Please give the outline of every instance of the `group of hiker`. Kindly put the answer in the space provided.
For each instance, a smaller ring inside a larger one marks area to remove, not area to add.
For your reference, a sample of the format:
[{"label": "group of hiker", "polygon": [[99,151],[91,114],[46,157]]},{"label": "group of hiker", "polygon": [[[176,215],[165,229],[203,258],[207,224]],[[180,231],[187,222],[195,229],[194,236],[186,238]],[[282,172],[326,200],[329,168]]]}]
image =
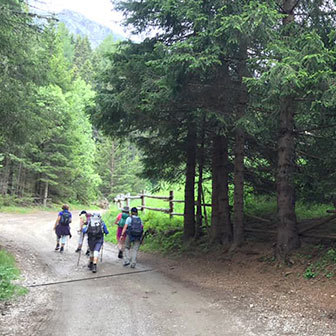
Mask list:
[{"label": "group of hiker", "polygon": [[[123,259],[123,265],[133,268],[136,266],[137,255],[143,235],[143,225],[142,221],[138,215],[138,211],[136,207],[130,208],[125,206],[115,220],[114,224],[118,225],[116,236],[118,244],[118,258]],[[86,255],[90,257],[88,267],[93,273],[97,273],[97,266],[99,255],[104,243],[104,235],[110,234],[107,227],[102,219],[100,214],[95,212],[89,213],[84,210],[80,212],[79,238],[78,246],[75,252],[80,253],[82,249],[86,235],[88,246]],[[54,226],[54,230],[57,238],[55,250],[63,253],[67,237],[71,237],[70,225],[72,221],[72,216],[68,205],[64,204],[58,216]]]}]

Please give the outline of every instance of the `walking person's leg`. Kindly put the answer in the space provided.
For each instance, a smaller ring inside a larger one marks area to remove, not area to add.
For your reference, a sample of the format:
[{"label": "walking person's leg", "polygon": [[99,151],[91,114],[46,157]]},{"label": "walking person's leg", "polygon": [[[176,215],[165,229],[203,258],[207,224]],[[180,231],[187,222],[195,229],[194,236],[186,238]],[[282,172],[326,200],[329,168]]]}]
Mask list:
[{"label": "walking person's leg", "polygon": [[82,233],[81,231],[79,237],[78,242],[78,246],[75,252],[77,252],[81,251],[83,243],[84,237],[83,231]]},{"label": "walking person's leg", "polygon": [[61,237],[57,235],[56,236],[56,244],[55,251],[59,250],[60,246],[60,239]]},{"label": "walking person's leg", "polygon": [[99,253],[102,248],[103,244],[103,239],[101,239],[96,242],[96,243],[93,250],[93,259],[92,272],[95,273],[97,272],[97,265],[99,257]]},{"label": "walking person's leg", "polygon": [[60,240],[61,244],[60,250],[61,254],[64,250],[64,248],[66,241],[67,237],[66,235],[62,235]]},{"label": "walking person's leg", "polygon": [[[90,254],[89,239],[88,237],[87,240],[87,247],[86,256],[89,256]],[[86,233],[85,235],[84,233],[83,240],[84,241]]]},{"label": "walking person's leg", "polygon": [[131,263],[131,267],[134,268],[136,264],[137,254],[140,247],[140,240],[135,240],[137,241],[134,241],[132,250]]},{"label": "walking person's leg", "polygon": [[118,254],[118,258],[122,259],[123,257],[123,246],[124,240],[121,236],[121,235],[123,228],[118,226],[117,231],[117,239],[118,243],[117,246],[119,251]]},{"label": "walking person's leg", "polygon": [[88,267],[91,271],[93,268],[94,253],[94,251],[91,251],[90,249],[90,257]]},{"label": "walking person's leg", "polygon": [[89,259],[88,267],[91,271],[93,267],[94,251],[94,247],[95,245],[93,240],[88,238],[89,254],[90,258]]},{"label": "walking person's leg", "polygon": [[123,259],[124,259],[123,264],[125,266],[129,265],[130,263],[130,254],[131,244],[129,236],[127,234],[125,241],[125,249]]}]

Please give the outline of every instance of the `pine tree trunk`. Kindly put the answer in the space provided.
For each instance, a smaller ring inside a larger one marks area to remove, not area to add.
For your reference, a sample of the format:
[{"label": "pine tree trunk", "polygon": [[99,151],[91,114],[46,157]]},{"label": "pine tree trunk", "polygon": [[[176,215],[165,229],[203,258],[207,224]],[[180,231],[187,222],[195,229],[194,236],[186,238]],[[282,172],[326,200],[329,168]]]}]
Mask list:
[{"label": "pine tree trunk", "polygon": [[4,165],[2,169],[3,172],[1,182],[1,193],[2,195],[6,195],[8,190],[9,172],[11,170],[9,169],[10,165],[10,159],[6,156],[5,155]]},{"label": "pine tree trunk", "polygon": [[20,161],[19,167],[17,179],[16,186],[16,194],[19,198],[20,192],[21,176],[22,172],[22,164]]},{"label": "pine tree trunk", "polygon": [[[294,170],[295,145],[294,128],[294,113],[295,111],[293,97],[286,97],[281,101],[280,118],[280,125],[278,143],[278,156],[277,179],[277,196],[278,220],[276,255],[279,260],[286,260],[289,253],[294,249],[300,247],[300,242],[297,227],[297,221],[295,211],[295,193],[293,176]],[[287,15],[283,20],[284,25],[291,23],[294,19],[294,9],[298,2],[295,0],[283,0],[283,10]]]},{"label": "pine tree trunk", "polygon": [[115,150],[116,150],[114,142],[112,142],[111,151],[110,171],[110,189],[109,187],[110,194],[113,194],[114,184],[114,179],[115,161]]},{"label": "pine tree trunk", "polygon": [[[234,153],[235,157],[234,162],[234,202],[233,225],[233,242],[232,249],[233,249],[242,245],[244,241],[244,157],[245,133],[243,129],[238,125],[235,130],[235,140]],[[241,88],[238,100],[237,111],[237,120],[241,119],[245,114],[246,107],[248,102],[248,92],[246,86],[243,82],[243,78],[248,76],[248,71],[246,62],[247,60],[247,44],[241,41],[241,49],[240,56],[241,60],[238,66],[238,75],[241,86]]]},{"label": "pine tree trunk", "polygon": [[277,179],[277,195],[278,217],[277,244],[276,251],[277,259],[286,259],[289,252],[299,247],[300,243],[297,228],[297,223],[295,211],[295,202],[293,176],[294,164],[294,156],[295,152],[294,145],[294,135],[293,131],[294,127],[294,110],[289,97],[283,103],[280,113],[280,133],[278,143],[278,156]]},{"label": "pine tree trunk", "polygon": [[213,242],[217,242],[223,244],[228,244],[232,239],[232,227],[230,219],[230,212],[228,190],[228,167],[229,163],[228,158],[228,144],[225,136],[218,135],[213,138],[212,168],[212,215],[211,219],[212,239]]},{"label": "pine tree trunk", "polygon": [[198,152],[198,176],[197,197],[197,204],[196,221],[195,238],[199,238],[201,236],[202,232],[203,220],[202,209],[203,187],[203,177],[204,155],[204,149],[205,143],[204,145],[205,137],[205,123],[206,121],[204,116],[203,120],[203,124],[201,136],[200,146]]},{"label": "pine tree trunk", "polygon": [[7,187],[7,194],[12,195],[16,194],[15,193],[14,181],[14,165],[12,161],[9,164],[8,184]]},{"label": "pine tree trunk", "polygon": [[43,202],[43,206],[45,207],[47,206],[48,190],[48,182],[49,181],[45,182],[44,195]]},{"label": "pine tree trunk", "polygon": [[190,124],[186,141],[186,170],[185,193],[185,197],[184,220],[184,240],[188,240],[194,237],[195,233],[195,182],[196,160],[196,134],[195,127],[191,124]]},{"label": "pine tree trunk", "polygon": [[202,195],[203,175],[203,167],[200,162],[199,165],[199,170],[197,192],[197,203],[196,220],[195,237],[196,239],[200,237],[202,232],[202,222],[203,224],[202,215]]},{"label": "pine tree trunk", "polygon": [[235,156],[234,163],[234,197],[233,230],[233,249],[242,245],[244,241],[244,153],[245,135],[243,130],[239,126],[235,132],[235,143],[234,152]]}]

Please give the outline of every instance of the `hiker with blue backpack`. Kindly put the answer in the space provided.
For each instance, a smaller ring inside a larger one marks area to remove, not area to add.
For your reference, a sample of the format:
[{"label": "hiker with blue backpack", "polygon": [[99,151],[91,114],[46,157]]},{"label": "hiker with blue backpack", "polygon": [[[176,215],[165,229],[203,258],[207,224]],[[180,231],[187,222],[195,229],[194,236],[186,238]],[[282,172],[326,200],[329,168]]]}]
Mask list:
[{"label": "hiker with blue backpack", "polygon": [[88,267],[93,273],[97,273],[97,265],[98,261],[99,253],[103,246],[104,242],[104,233],[106,236],[109,232],[99,213],[93,213],[88,221],[87,226],[83,228],[83,234],[87,233],[88,237],[88,243],[90,251],[90,258],[89,262]]},{"label": "hiker with blue backpack", "polygon": [[67,204],[62,205],[62,211],[58,213],[58,216],[53,229],[54,229],[55,232],[57,237],[57,241],[55,251],[59,250],[61,254],[64,251],[64,247],[66,242],[67,236],[72,237],[71,235],[70,228],[70,224],[72,221],[72,215]]},{"label": "hiker with blue backpack", "polygon": [[126,237],[125,242],[125,247],[124,260],[123,265],[126,266],[130,265],[131,268],[134,268],[136,264],[137,254],[140,247],[142,235],[143,235],[143,225],[142,221],[138,215],[138,211],[136,207],[131,208],[131,216],[127,218],[124,226],[122,231],[121,238]]},{"label": "hiker with blue backpack", "polygon": [[118,246],[117,244],[119,252],[118,254],[118,258],[122,259],[123,257],[124,245],[125,239],[121,237],[122,231],[127,219],[129,216],[129,208],[130,207],[126,206],[124,208],[123,206],[122,212],[119,214],[118,215],[114,224],[117,225],[118,225],[116,236],[118,244]]}]

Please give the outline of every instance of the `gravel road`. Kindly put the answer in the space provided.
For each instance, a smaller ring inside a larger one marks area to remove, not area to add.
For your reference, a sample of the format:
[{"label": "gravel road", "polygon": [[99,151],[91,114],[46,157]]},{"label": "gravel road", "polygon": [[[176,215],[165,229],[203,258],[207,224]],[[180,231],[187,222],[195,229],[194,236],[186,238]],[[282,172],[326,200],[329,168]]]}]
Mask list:
[{"label": "gravel road", "polygon": [[[96,335],[134,336],[139,335],[153,336],[184,335],[256,336],[295,335],[289,327],[287,332],[283,325],[271,325],[248,311],[242,312],[239,302],[233,303],[229,296],[227,302],[218,302],[215,297],[205,295],[194,287],[165,276],[160,272],[141,262],[140,258],[136,268],[123,267],[121,261],[117,257],[117,249],[111,244],[104,244],[103,262],[98,265],[98,271],[95,275],[87,269],[87,258],[83,254],[77,268],[78,254],[74,253],[77,243],[78,212],[73,212],[74,221],[73,228],[74,237],[69,241],[63,254],[55,251],[55,236],[52,229],[57,214],[50,212],[38,212],[26,215],[0,214],[0,244],[14,253],[23,272],[22,285],[31,286],[29,294],[11,303],[0,304],[0,335],[8,336],[29,335],[75,336]],[[299,335],[315,335],[308,332]]]}]

